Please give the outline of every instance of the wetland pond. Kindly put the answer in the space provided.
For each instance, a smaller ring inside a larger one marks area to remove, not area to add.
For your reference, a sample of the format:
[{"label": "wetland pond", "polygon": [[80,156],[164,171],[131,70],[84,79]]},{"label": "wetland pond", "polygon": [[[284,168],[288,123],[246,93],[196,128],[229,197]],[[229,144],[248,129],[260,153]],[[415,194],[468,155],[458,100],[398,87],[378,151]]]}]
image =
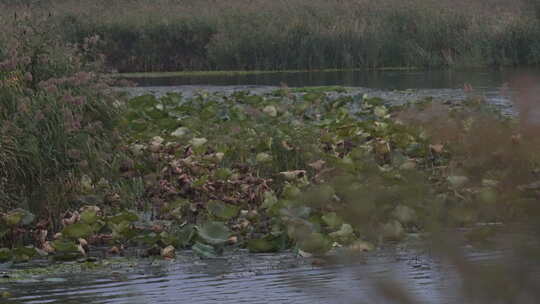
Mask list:
[{"label": "wetland pond", "polygon": [[[112,260],[93,269],[81,270],[78,263],[66,264],[73,266],[74,271],[31,271],[24,273],[22,269],[39,266],[39,261],[31,265],[22,264],[16,265],[0,264],[0,272],[4,277],[0,282],[0,294],[11,295],[0,299],[2,303],[234,303],[399,303],[397,295],[384,298],[379,281],[390,279],[422,303],[470,303],[458,265],[446,263],[432,253],[429,245],[415,246],[406,241],[405,244],[388,246],[361,256],[350,263],[332,263],[320,265],[309,258],[303,258],[292,252],[269,254],[251,254],[246,251],[229,252],[216,259],[200,259],[189,251],[179,252],[173,261],[142,259]],[[126,89],[132,95],[151,93],[158,95],[173,91],[189,96],[200,90],[215,92],[230,92],[240,90],[268,92],[284,83],[291,87],[336,85],[349,87],[353,94],[366,94],[397,102],[404,102],[430,96],[438,100],[462,100],[473,94],[483,96],[491,103],[499,105],[503,110],[512,112],[510,103],[511,93],[507,93],[507,87],[521,72],[517,70],[500,71],[432,72],[409,71],[292,73],[272,73],[255,75],[194,77],[144,78],[133,79],[139,86]],[[461,247],[464,260],[475,265],[498,265],[507,263],[512,251],[511,245],[481,248],[468,244]],[[523,292],[520,303],[536,303],[533,287]],[[536,283],[539,276],[538,265],[527,268]],[[463,84],[470,84],[475,92],[464,92]],[[539,75],[538,71],[526,71],[530,75]],[[42,269],[51,266],[44,262]],[[20,271],[21,277],[15,278]]]}]

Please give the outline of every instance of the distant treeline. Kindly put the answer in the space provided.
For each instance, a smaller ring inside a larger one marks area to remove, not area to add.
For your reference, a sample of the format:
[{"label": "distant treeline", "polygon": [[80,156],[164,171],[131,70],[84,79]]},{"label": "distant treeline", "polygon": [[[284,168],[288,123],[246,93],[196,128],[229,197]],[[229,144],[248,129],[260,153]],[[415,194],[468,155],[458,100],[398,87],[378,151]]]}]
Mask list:
[{"label": "distant treeline", "polygon": [[212,0],[152,0],[80,1],[70,0],[48,1],[12,0],[0,5],[1,16],[4,23],[15,17],[18,12],[31,11],[33,16],[47,17],[55,32],[67,41],[82,44],[85,38],[95,35],[101,37],[97,49],[106,56],[109,68],[123,72],[148,71],[203,70],[263,70],[384,67],[423,67],[428,68],[486,66],[533,65],[540,63],[540,0],[494,0],[490,1],[472,0],[235,0],[222,1]]}]

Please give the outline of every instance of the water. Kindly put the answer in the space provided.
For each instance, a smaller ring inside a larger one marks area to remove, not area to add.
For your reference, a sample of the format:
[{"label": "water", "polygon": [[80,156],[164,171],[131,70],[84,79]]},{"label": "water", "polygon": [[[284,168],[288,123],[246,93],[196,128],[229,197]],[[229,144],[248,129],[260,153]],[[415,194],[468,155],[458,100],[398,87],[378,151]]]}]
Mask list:
[{"label": "water", "polygon": [[[481,96],[491,103],[506,109],[511,108],[511,100],[516,98],[517,93],[525,86],[538,86],[540,77],[540,69],[511,68],[507,69],[488,70],[484,69],[456,71],[445,70],[427,71],[355,71],[301,72],[266,73],[249,75],[215,76],[196,76],[141,78],[133,79],[139,87],[129,90],[136,95],[153,92],[159,95],[166,92],[181,92],[188,96],[197,90],[218,91],[252,90],[262,92],[270,91],[284,85],[291,87],[316,86],[331,86],[335,85],[353,88],[356,93],[365,93],[399,103],[419,99],[430,96],[440,100],[461,100],[474,96]],[[464,90],[466,84],[474,90],[470,91]]]},{"label": "water", "polygon": [[270,86],[280,86],[284,84],[292,87],[307,86],[322,86],[335,85],[353,87],[363,87],[390,90],[402,90],[411,88],[418,89],[434,89],[463,88],[464,84],[469,84],[476,89],[499,87],[525,74],[535,76],[540,76],[540,70],[536,69],[506,69],[488,70],[484,69],[455,71],[449,70],[419,71],[331,71],[299,72],[277,72],[247,75],[217,76],[192,76],[170,77],[142,78],[135,79],[139,86],[169,86],[192,85],[234,86],[243,85]]},{"label": "water", "polygon": [[[434,256],[428,246],[416,247],[421,249],[390,246],[379,251],[363,254],[350,263],[340,263],[323,266],[313,266],[310,259],[299,257],[290,252],[278,254],[250,254],[244,251],[226,254],[223,258],[202,260],[193,256],[189,251],[181,252],[176,261],[165,261],[153,262],[149,259],[142,259],[133,267],[121,267],[103,272],[87,272],[50,277],[46,276],[36,276],[32,280],[14,281],[0,286],[0,292],[7,290],[14,295],[8,303],[187,303],[387,303],[376,287],[379,280],[391,280],[396,282],[418,301],[425,303],[466,303],[465,295],[459,292],[463,280],[455,269],[455,265],[445,263]],[[484,249],[466,246],[463,251],[467,260],[473,264],[495,265],[506,262],[510,248]],[[534,273],[536,277],[540,277],[538,269]]]}]

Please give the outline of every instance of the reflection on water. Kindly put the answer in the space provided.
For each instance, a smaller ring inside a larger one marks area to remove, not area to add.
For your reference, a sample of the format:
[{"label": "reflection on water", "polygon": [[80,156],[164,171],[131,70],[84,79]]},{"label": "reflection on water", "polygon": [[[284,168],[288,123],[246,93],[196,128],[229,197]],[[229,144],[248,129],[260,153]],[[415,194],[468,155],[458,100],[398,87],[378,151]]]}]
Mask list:
[{"label": "reflection on water", "polygon": [[[277,254],[251,254],[244,252],[227,255],[221,259],[200,260],[187,253],[176,262],[164,262],[154,266],[150,260],[144,261],[132,271],[103,274],[84,273],[73,276],[65,275],[65,281],[58,279],[46,281],[41,277],[33,281],[13,282],[0,287],[0,291],[7,290],[15,294],[11,303],[268,303],[384,303],[376,291],[375,284],[380,280],[392,280],[398,283],[418,299],[430,303],[464,303],[463,295],[454,291],[459,289],[461,281],[453,266],[443,263],[431,255],[424,246],[422,250],[388,248],[374,253],[367,254],[352,264],[340,264],[317,267],[311,265],[309,260],[297,257],[291,253]],[[480,250],[467,248],[467,259],[475,263],[496,264],[501,262],[506,250]]]},{"label": "reflection on water", "polygon": [[335,85],[355,87],[365,87],[377,89],[395,90],[402,90],[411,88],[418,89],[434,89],[463,88],[464,84],[470,84],[474,89],[497,88],[524,74],[540,76],[540,69],[504,69],[500,70],[476,70],[454,71],[450,70],[422,71],[346,71],[300,72],[268,73],[248,75],[218,76],[193,76],[171,77],[145,78],[134,79],[139,86],[168,86],[191,85],[213,85],[217,86],[234,85],[279,86],[283,83],[291,87],[306,86],[316,86]]}]

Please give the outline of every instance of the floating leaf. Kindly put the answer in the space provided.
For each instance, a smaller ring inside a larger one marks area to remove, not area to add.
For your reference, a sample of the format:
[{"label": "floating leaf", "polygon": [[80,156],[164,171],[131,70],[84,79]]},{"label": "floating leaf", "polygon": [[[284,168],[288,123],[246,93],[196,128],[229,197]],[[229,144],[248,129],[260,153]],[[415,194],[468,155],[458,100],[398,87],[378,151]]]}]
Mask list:
[{"label": "floating leaf", "polygon": [[205,138],[194,138],[189,141],[189,143],[195,148],[197,148],[202,146],[208,142],[209,141]]},{"label": "floating leaf", "polygon": [[399,222],[395,220],[390,222],[383,225],[381,233],[383,239],[388,240],[401,240],[405,235],[405,231],[403,227],[400,222]]},{"label": "floating leaf", "polygon": [[276,236],[270,234],[262,238],[256,239],[252,239],[248,241],[247,246],[250,252],[255,253],[262,253],[277,252],[285,248],[286,246],[287,239],[285,234],[281,234]]},{"label": "floating leaf", "polygon": [[448,183],[449,182],[452,187],[457,188],[464,186],[469,180],[469,178],[465,176],[448,176],[447,179]]},{"label": "floating leaf", "polygon": [[230,236],[230,231],[224,223],[220,222],[208,222],[200,226],[198,230],[198,236],[207,243],[213,245],[224,244]]},{"label": "floating leaf", "polygon": [[94,224],[98,219],[97,212],[97,210],[92,208],[86,208],[80,215],[80,220],[84,223],[90,224]]},{"label": "floating leaf", "polygon": [[56,240],[52,242],[51,241],[51,246],[58,252],[63,253],[70,252],[74,252],[78,251],[77,244],[73,241],[61,239],[60,240]]},{"label": "floating leaf", "polygon": [[214,247],[212,246],[196,242],[192,247],[193,252],[198,256],[202,258],[216,258],[218,255]]},{"label": "floating leaf", "polygon": [[274,206],[278,201],[278,200],[273,191],[267,191],[265,192],[264,193],[264,200],[261,206],[263,208],[269,209],[270,208]]},{"label": "floating leaf", "polygon": [[37,254],[37,253],[36,249],[32,246],[25,247],[21,246],[22,247],[18,247],[11,250],[12,256],[15,262],[24,262],[28,261]]},{"label": "floating leaf", "polygon": [[12,259],[12,254],[10,250],[11,249],[5,248],[0,248],[0,263],[3,263],[8,261]]},{"label": "floating leaf", "polygon": [[352,242],[356,237],[354,234],[353,228],[350,224],[344,223],[343,225],[342,223],[340,230],[330,233],[329,236],[336,241],[337,241],[342,244],[348,244]]},{"label": "floating leaf", "polygon": [[374,109],[374,113],[376,116],[381,118],[386,116],[388,113],[388,111],[386,107],[381,105],[382,106],[376,106]]},{"label": "floating leaf", "polygon": [[393,215],[400,223],[405,224],[411,223],[415,221],[416,221],[417,217],[416,212],[415,210],[407,206],[402,205],[398,205],[393,211]]},{"label": "floating leaf", "polygon": [[11,227],[19,225],[27,225],[33,222],[33,221],[35,217],[32,213],[26,210],[22,209],[19,208],[11,211],[5,215],[3,219],[7,225]]},{"label": "floating leaf", "polygon": [[213,200],[207,203],[207,210],[214,216],[224,220],[227,220],[237,215],[239,210],[238,206],[233,206],[220,201]]},{"label": "floating leaf", "polygon": [[93,230],[91,226],[90,225],[86,223],[79,222],[65,227],[62,231],[62,235],[68,238],[74,239],[85,238],[92,235],[93,234]]},{"label": "floating leaf", "polygon": [[298,245],[301,250],[312,254],[319,255],[325,254],[329,250],[331,249],[331,242],[320,233],[312,233],[306,238],[300,241]]},{"label": "floating leaf", "polygon": [[232,172],[230,169],[226,168],[218,168],[214,173],[214,177],[219,180],[224,181],[228,179],[232,174]]},{"label": "floating leaf", "polygon": [[340,227],[343,223],[343,221],[335,212],[331,212],[322,216],[322,219],[326,225],[333,229]]},{"label": "floating leaf", "polygon": [[278,113],[276,107],[270,105],[265,107],[264,107],[262,111],[268,115],[272,117],[276,117]]},{"label": "floating leaf", "polygon": [[139,218],[138,216],[135,212],[129,211],[124,211],[124,212],[108,218],[109,223],[118,224],[122,222],[127,222],[131,223],[136,221],[140,219]]},{"label": "floating leaf", "polygon": [[272,156],[270,154],[266,153],[262,152],[264,153],[258,153],[256,157],[256,161],[259,163],[266,163],[272,161]]}]

